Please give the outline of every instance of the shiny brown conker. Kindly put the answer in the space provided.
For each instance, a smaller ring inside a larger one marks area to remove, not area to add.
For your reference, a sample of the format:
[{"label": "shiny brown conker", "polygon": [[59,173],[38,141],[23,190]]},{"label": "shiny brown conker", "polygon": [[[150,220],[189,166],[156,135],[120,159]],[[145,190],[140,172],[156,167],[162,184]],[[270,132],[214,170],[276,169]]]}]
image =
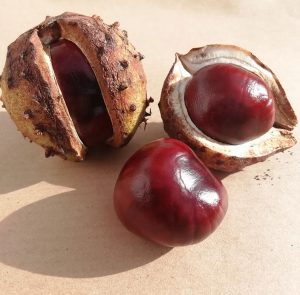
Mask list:
[{"label": "shiny brown conker", "polygon": [[204,239],[215,230],[222,220],[227,210],[227,192],[222,184],[197,157],[187,145],[175,139],[164,138],[149,143],[136,152],[126,163],[121,171],[116,183],[114,193],[114,203],[117,214],[122,222],[128,229],[136,234],[159,244],[170,247],[186,245],[196,243]]},{"label": "shiny brown conker", "polygon": [[112,125],[105,105],[101,91],[94,73],[88,61],[82,52],[73,42],[63,39],[55,42],[50,45],[50,53],[52,65],[63,96],[77,132],[80,138],[86,146],[91,147],[97,146],[106,141],[113,133]]},{"label": "shiny brown conker", "polygon": [[275,109],[273,96],[272,92],[263,80],[258,76],[236,65],[219,63],[207,66],[197,71],[187,85],[184,98],[187,110],[193,123],[203,132],[209,136],[221,142],[232,144],[240,144],[256,138],[264,134],[273,126],[275,118]]}]

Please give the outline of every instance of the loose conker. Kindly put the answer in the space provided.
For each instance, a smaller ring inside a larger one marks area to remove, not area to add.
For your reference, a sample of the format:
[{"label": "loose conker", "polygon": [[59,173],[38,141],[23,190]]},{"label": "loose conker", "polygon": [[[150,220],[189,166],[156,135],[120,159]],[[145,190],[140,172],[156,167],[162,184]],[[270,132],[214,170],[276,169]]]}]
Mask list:
[{"label": "loose conker", "polygon": [[268,156],[291,147],[295,144],[296,140],[291,132],[297,123],[297,118],[278,79],[273,72],[249,51],[232,45],[208,45],[208,46],[192,49],[186,55],[177,54],[176,59],[165,81],[162,91],[159,105],[166,132],[172,137],[177,138],[187,143],[208,166],[215,169],[230,172],[237,171],[248,165],[265,160]]},{"label": "loose conker", "polygon": [[136,234],[159,244],[170,247],[186,245],[196,243],[204,239],[215,230],[222,220],[227,210],[227,193],[221,182],[212,174],[187,145],[177,139],[165,138],[157,140],[146,145],[136,152],[126,163],[121,171],[116,183],[114,193],[114,203],[117,214],[122,222],[128,229]]},{"label": "loose conker", "polygon": [[146,80],[141,61],[143,57],[128,41],[127,32],[120,30],[117,22],[111,25],[106,25],[99,16],[90,17],[73,13],[65,13],[55,17],[47,17],[44,22],[23,34],[8,47],[7,57],[0,83],[3,103],[8,112],[24,136],[44,147],[46,151],[46,156],[58,155],[66,159],[83,161],[87,147],[94,147],[105,143],[114,147],[120,147],[126,144],[132,137],[140,123],[144,121],[147,114],[145,110],[149,102],[146,96]]}]

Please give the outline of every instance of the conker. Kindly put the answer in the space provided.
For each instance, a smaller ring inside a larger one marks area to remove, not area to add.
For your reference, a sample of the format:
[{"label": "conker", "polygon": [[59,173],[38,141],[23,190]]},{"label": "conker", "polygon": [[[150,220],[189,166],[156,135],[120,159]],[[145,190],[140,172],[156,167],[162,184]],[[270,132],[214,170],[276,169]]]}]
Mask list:
[{"label": "conker", "polygon": [[60,40],[50,45],[50,53],[52,65],[65,102],[78,134],[80,138],[86,146],[93,147],[105,142],[113,133],[112,125],[104,103],[102,94],[95,76],[86,58],[75,44],[67,40]]},{"label": "conker", "polygon": [[195,73],[187,85],[184,97],[187,110],[192,121],[199,129],[209,136],[221,142],[232,144],[240,144],[256,138],[264,134],[273,126],[275,117],[275,107],[272,93],[264,81],[258,76],[237,66],[230,64],[224,64],[220,63],[207,66]]},{"label": "conker", "polygon": [[116,183],[114,193],[114,202],[116,211],[122,223],[132,232],[156,243],[170,247],[186,245],[196,243],[204,239],[213,232],[223,219],[227,209],[227,192],[222,184],[205,166],[188,146],[179,140],[168,138],[163,138],[150,143],[141,148],[128,160],[121,171]]},{"label": "conker", "polygon": [[159,106],[165,129],[170,136],[181,140],[190,146],[206,165],[214,169],[229,172],[241,170],[246,166],[262,161],[273,154],[291,147],[297,142],[291,132],[297,123],[297,118],[276,75],[252,53],[239,47],[231,45],[208,45],[203,47],[191,49],[186,55],[176,54],[176,60],[165,80],[162,91]]},{"label": "conker", "polygon": [[73,13],[65,13],[55,17],[47,17],[45,21],[21,35],[8,48],[7,57],[0,83],[2,94],[1,99],[8,112],[23,135],[45,148],[46,156],[58,155],[66,159],[79,161],[84,159],[87,148],[107,144],[114,147],[124,146],[131,139],[140,123],[145,121],[147,116],[146,109],[150,101],[146,96],[146,79],[141,61],[143,57],[129,42],[127,32],[119,29],[119,23],[115,22],[111,25],[105,24],[99,16],[90,17]]}]

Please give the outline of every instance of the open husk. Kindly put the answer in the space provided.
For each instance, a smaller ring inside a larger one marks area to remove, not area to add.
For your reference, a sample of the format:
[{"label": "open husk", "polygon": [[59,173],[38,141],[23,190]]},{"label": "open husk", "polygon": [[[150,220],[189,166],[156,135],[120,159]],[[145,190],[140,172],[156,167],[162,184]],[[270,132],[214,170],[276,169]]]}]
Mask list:
[{"label": "open husk", "polygon": [[[278,79],[272,71],[250,52],[236,46],[228,45],[209,45],[204,47],[192,49],[186,55],[176,54],[175,61],[164,83],[159,104],[161,114],[166,132],[172,137],[177,138],[187,143],[204,162],[210,167],[214,169],[228,172],[232,172],[240,170],[246,166],[262,161],[273,154],[291,147],[296,144],[296,140],[292,134],[292,130],[298,122],[294,112]],[[272,91],[275,103],[275,122],[273,127],[265,134],[255,139],[239,145],[232,145],[219,142],[207,136],[197,128],[189,117],[185,104],[184,98],[185,88],[188,82],[197,71],[206,66],[218,63],[227,63],[239,66],[261,77]]]},{"label": "open husk", "polygon": [[84,159],[86,148],[78,136],[59,87],[53,70],[49,53],[49,45],[60,39],[67,39],[76,44],[86,57],[89,62],[99,84],[108,113],[112,122],[113,130],[113,136],[107,140],[107,144],[116,147],[123,146],[130,140],[139,124],[145,119],[145,110],[148,103],[146,96],[146,80],[141,61],[143,57],[128,41],[127,32],[119,29],[119,24],[106,25],[99,16],[90,17],[72,13],[65,13],[56,17],[47,17],[44,22],[23,34],[9,46],[5,65],[1,79],[2,99],[4,106],[23,135],[31,140],[44,147],[46,156],[58,155],[66,159],[79,161]]}]

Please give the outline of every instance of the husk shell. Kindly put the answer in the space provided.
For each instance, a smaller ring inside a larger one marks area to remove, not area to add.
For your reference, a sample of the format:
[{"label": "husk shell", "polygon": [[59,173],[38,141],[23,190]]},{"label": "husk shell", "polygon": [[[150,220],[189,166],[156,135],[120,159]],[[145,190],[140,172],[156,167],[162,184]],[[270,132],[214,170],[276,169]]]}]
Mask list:
[{"label": "husk shell", "polygon": [[[297,123],[297,118],[278,79],[272,71],[250,52],[236,46],[228,45],[208,45],[208,46],[192,49],[186,55],[176,54],[175,61],[164,83],[159,104],[161,114],[166,132],[172,137],[182,140],[190,146],[196,153],[209,167],[214,169],[228,172],[232,172],[240,170],[249,165],[263,161],[272,154],[282,151],[293,146],[297,142],[291,131]],[[261,77],[273,92],[276,113],[274,126],[264,135],[240,145],[232,145],[219,142],[207,136],[196,127],[189,117],[184,101],[185,88],[192,75],[201,68],[214,63],[229,63],[237,65]]]},{"label": "husk shell", "polygon": [[106,143],[112,146],[119,147],[125,145],[132,137],[140,123],[144,120],[147,103],[146,90],[146,79],[141,62],[142,56],[129,42],[126,31],[120,31],[118,22],[110,26],[104,23],[100,17],[96,16],[90,17],[72,13],[65,13],[55,17],[47,17],[44,22],[23,34],[8,47],[7,57],[1,80],[2,100],[6,109],[23,135],[32,141],[38,143],[46,149],[46,156],[59,155],[63,158],[78,161],[84,159],[86,148],[78,136],[55,77],[49,54],[49,45],[61,38],[70,40],[79,47],[90,63],[100,87],[113,127],[113,135]]}]

